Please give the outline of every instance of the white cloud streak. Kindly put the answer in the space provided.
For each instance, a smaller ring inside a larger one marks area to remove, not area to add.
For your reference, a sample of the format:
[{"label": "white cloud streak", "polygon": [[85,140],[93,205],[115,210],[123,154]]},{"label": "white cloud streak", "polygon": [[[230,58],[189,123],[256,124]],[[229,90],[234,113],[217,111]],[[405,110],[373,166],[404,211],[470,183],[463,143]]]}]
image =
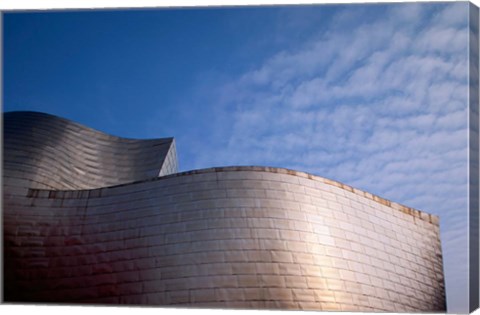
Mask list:
[{"label": "white cloud streak", "polygon": [[213,124],[208,127],[213,134],[220,132],[226,143],[208,150],[196,152],[197,168],[218,165],[271,165],[297,169],[332,178],[411,206],[440,215],[449,311],[465,313],[467,302],[466,202],[467,194],[467,129],[468,55],[467,2],[441,5],[423,4],[392,5],[383,13],[370,18],[368,8],[342,10],[331,20],[330,28],[292,50],[279,51],[253,69],[215,88],[212,99],[215,108],[224,108],[218,125]]}]

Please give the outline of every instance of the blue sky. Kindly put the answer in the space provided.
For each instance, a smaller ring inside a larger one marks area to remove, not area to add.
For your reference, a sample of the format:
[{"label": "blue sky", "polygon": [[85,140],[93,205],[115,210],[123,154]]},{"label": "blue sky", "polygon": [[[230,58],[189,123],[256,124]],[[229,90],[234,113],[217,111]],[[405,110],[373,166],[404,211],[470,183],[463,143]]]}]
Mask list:
[{"label": "blue sky", "polygon": [[33,110],[59,115],[114,135],[136,138],[176,137],[180,170],[230,165],[264,165],[291,168],[334,179],[387,198],[440,216],[449,312],[465,312],[467,303],[467,185],[468,3],[412,4],[324,5],[319,6],[182,9],[32,13],[10,13],[4,15],[4,111]]}]

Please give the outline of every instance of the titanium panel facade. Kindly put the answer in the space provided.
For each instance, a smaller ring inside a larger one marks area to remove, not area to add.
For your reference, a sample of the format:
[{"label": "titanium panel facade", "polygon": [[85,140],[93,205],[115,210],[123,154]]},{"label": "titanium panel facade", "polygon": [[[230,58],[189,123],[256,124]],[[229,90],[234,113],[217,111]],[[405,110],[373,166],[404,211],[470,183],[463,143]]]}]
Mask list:
[{"label": "titanium panel facade", "polygon": [[148,179],[160,175],[166,175],[177,172],[177,165],[174,138],[144,140],[128,139],[111,136],[65,119],[47,114],[35,112],[10,112],[4,114],[4,178],[13,178],[6,183],[20,187],[41,188],[57,190],[62,189],[86,189],[97,188]]},{"label": "titanium panel facade", "polygon": [[[400,205],[331,180],[297,171],[265,167],[225,167],[184,172],[116,186],[82,190],[53,190],[33,188],[13,189],[6,183],[4,197],[5,300],[23,302],[80,303],[146,305],[164,305],[235,308],[364,311],[445,311],[445,294],[438,217]],[[5,181],[16,180],[6,176]]]}]

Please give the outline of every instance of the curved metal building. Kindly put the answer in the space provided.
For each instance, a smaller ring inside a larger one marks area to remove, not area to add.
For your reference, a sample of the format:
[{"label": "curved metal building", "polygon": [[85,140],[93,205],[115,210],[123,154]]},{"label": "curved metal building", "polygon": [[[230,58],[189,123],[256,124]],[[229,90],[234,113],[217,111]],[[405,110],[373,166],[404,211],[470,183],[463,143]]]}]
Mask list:
[{"label": "curved metal building", "polygon": [[106,135],[58,117],[30,112],[5,113],[3,195],[5,302],[81,303],[144,305],[164,305],[234,308],[365,311],[445,311],[445,294],[438,217],[404,206],[325,178],[286,169],[263,167],[237,167],[215,168],[177,173],[174,139],[144,140],[128,140]]},{"label": "curved metal building", "polygon": [[22,181],[21,187],[42,188],[55,190],[64,189],[89,189],[122,184],[177,172],[177,162],[174,138],[143,140],[126,139],[108,135],[65,119],[47,114],[35,112],[10,112],[4,114],[4,178]]}]

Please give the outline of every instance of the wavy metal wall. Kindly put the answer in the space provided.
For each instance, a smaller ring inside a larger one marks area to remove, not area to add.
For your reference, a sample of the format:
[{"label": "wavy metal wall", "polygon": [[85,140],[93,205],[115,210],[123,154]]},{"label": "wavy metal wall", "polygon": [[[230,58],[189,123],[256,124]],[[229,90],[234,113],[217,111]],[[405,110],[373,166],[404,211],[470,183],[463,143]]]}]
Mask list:
[{"label": "wavy metal wall", "polygon": [[438,218],[321,177],[284,169],[261,167],[228,167],[179,173],[134,183],[88,190],[57,191],[33,188],[4,190],[4,207],[5,301],[194,306],[209,307],[368,311],[445,311],[445,300]]},{"label": "wavy metal wall", "polygon": [[177,172],[177,165],[174,138],[144,140],[128,139],[111,136],[65,119],[47,114],[35,112],[9,112],[4,114],[4,178],[12,178],[8,183],[20,187],[42,188],[49,189],[90,189],[148,179],[160,175],[166,175]]}]

